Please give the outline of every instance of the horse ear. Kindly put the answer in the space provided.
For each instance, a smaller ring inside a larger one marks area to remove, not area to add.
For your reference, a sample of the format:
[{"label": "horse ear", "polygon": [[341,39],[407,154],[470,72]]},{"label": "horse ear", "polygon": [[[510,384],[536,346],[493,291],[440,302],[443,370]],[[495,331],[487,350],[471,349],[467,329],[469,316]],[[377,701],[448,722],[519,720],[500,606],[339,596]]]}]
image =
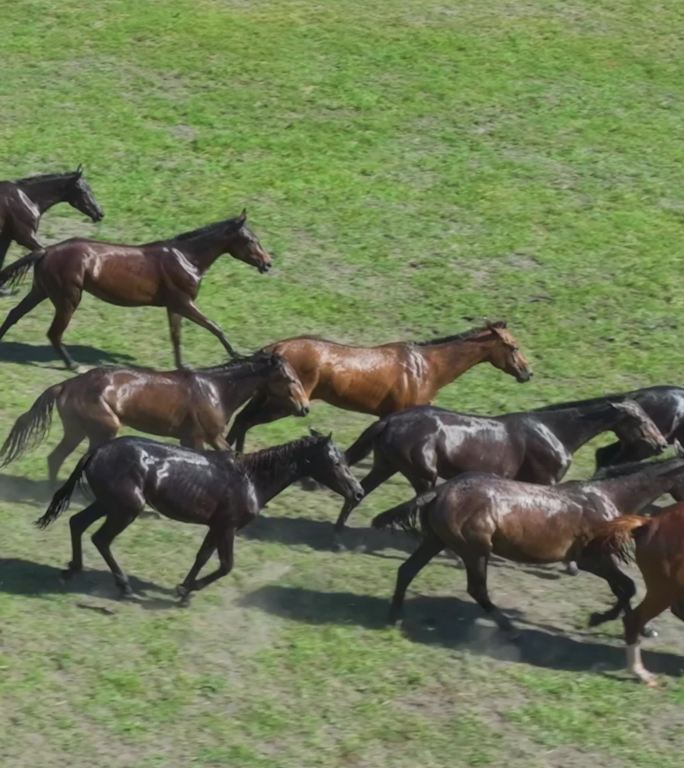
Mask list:
[{"label": "horse ear", "polygon": [[80,178],[83,174],[83,165],[81,164],[79,164],[76,170],[77,177]]},{"label": "horse ear", "polygon": [[327,436],[326,438],[328,442],[332,442],[332,434],[333,436],[332,430]]},{"label": "horse ear", "polygon": [[309,431],[311,436],[316,437],[322,437],[322,434],[315,429],[311,427],[310,426]]},{"label": "horse ear", "polygon": [[247,213],[246,208],[243,208],[243,209],[240,214],[239,218],[242,224],[246,221],[247,217]]},{"label": "horse ear", "polygon": [[675,439],[674,443],[674,447],[676,455],[680,457],[684,456],[684,448],[678,439]]}]

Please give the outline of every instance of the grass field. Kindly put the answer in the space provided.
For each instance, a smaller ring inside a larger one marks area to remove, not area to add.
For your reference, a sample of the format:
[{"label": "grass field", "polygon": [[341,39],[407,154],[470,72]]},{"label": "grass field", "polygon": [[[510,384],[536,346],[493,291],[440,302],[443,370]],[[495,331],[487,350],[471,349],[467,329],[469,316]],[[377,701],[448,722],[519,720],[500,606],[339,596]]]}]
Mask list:
[{"label": "grass field", "polygon": [[[440,393],[440,405],[490,414],[656,383],[682,383],[682,292],[684,65],[681,55],[684,7],[675,0],[646,4],[634,0],[336,1],[161,0],[157,2],[15,0],[2,6],[0,101],[1,179],[66,169],[81,162],[107,217],[96,227],[63,206],[45,216],[40,233],[47,243],[77,234],[133,242],[157,239],[235,214],[246,204],[254,230],[276,257],[275,273],[266,277],[226,257],[206,277],[198,303],[242,351],[301,332],[370,343],[456,333],[487,317],[508,319],[536,371],[533,382],[523,386],[482,365]],[[397,567],[411,543],[398,536],[372,536],[370,551],[329,552],[330,525],[340,501],[328,493],[289,489],[239,540],[235,573],[196,597],[187,611],[175,607],[172,588],[188,570],[203,531],[151,518],[138,521],[115,543],[115,553],[146,595],[133,604],[119,602],[109,573],[88,541],[85,576],[65,588],[57,576],[69,553],[66,518],[43,533],[31,526],[47,501],[45,458],[59,430],[48,442],[0,476],[0,762],[5,766],[148,768],[155,766],[563,766],[679,766],[684,743],[682,630],[670,615],[660,620],[662,637],[647,644],[646,662],[663,676],[660,690],[645,690],[625,678],[619,624],[602,633],[584,629],[587,613],[608,600],[605,586],[585,574],[573,579],[554,569],[492,568],[492,593],[504,608],[520,611],[522,643],[505,643],[466,596],[463,573],[444,557],[423,572],[410,591],[403,632],[382,625]],[[173,359],[163,310],[114,308],[87,297],[64,339],[81,363],[128,361],[168,368]],[[45,340],[51,309],[44,303],[1,341],[0,433],[49,385],[66,377]],[[346,446],[370,420],[316,404],[307,420],[290,419],[253,431],[252,447],[298,437],[308,425],[333,431]],[[365,541],[369,516],[411,493],[399,480],[374,494],[353,519],[352,542]],[[208,364],[222,360],[222,348],[208,332],[184,326],[184,349],[189,363]],[[577,457],[573,477],[590,471],[590,446]]]}]

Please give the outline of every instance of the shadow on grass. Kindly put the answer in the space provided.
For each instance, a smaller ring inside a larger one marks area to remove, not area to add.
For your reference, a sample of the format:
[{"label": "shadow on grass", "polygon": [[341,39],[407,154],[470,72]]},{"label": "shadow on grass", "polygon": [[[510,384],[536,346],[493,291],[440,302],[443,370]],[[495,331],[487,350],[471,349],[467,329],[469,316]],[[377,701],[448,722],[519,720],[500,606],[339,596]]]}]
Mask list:
[{"label": "shadow on grass", "polygon": [[[47,344],[43,345],[32,345],[22,342],[4,341],[0,342],[0,361],[44,367],[45,363],[53,363],[52,367],[62,370],[68,375],[68,373],[53,347]],[[125,364],[133,362],[134,358],[128,354],[112,353],[88,345],[66,345],[77,363],[85,365],[120,364]]]},{"label": "shadow on grass", "polygon": [[48,504],[58,486],[51,484],[48,479],[36,480],[28,477],[0,474],[0,501],[7,502],[30,503],[35,504],[38,508]]},{"label": "shadow on grass", "polygon": [[[244,538],[284,544],[290,546],[303,545],[318,551],[331,551],[333,542],[333,523],[329,521],[312,520],[299,517],[272,517],[262,514],[242,530],[240,535]],[[409,553],[413,552],[418,542],[407,534],[390,531],[377,530],[370,528],[347,528],[341,538],[344,548],[351,550],[357,550],[372,554],[384,549],[400,550]]]},{"label": "shadow on grass", "polygon": [[[594,671],[623,670],[625,665],[624,647],[608,644],[588,633],[585,640],[579,640],[557,631],[527,623],[519,613],[508,610],[508,615],[515,619],[520,631],[520,639],[515,642],[509,641],[495,626],[481,622],[485,614],[476,604],[451,597],[416,597],[406,602],[402,633],[414,642],[440,646],[453,650],[465,651],[494,659],[565,671]],[[289,619],[314,625],[332,624],[361,626],[373,630],[384,628],[390,600],[344,592],[324,592],[301,588],[270,585],[249,594],[240,601],[242,605],[257,608]],[[644,653],[647,669],[659,674],[678,676],[684,671],[684,656],[649,650]]]},{"label": "shadow on grass", "polygon": [[[0,592],[28,597],[38,597],[61,594],[74,594],[121,603],[118,591],[110,571],[88,569],[66,581],[62,577],[60,568],[19,558],[0,558]],[[162,598],[157,595],[175,596],[175,590],[129,575],[129,581],[137,596],[136,600],[142,607],[154,609],[177,606],[178,601],[174,599]],[[97,610],[96,606],[82,605],[81,607]],[[147,591],[159,594],[148,597]]]}]

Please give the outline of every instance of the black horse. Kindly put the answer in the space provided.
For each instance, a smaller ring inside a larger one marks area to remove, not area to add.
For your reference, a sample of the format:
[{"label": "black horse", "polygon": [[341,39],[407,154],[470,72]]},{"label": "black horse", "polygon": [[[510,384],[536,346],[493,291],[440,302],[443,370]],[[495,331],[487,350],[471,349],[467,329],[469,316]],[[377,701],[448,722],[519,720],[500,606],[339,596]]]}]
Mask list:
[{"label": "black horse", "polygon": [[[435,486],[439,478],[448,479],[469,471],[489,472],[503,477],[531,483],[549,485],[559,482],[568,471],[574,452],[603,431],[614,431],[620,439],[631,443],[642,440],[654,454],[665,449],[667,444],[654,423],[636,402],[626,399],[621,402],[600,401],[585,405],[516,413],[491,418],[468,415],[430,406],[421,406],[389,415],[370,426],[346,452],[347,463],[354,465],[373,450],[374,462],[371,470],[361,483],[366,495],[397,472],[403,473],[418,494]],[[347,499],[334,530],[340,534],[355,503]]]},{"label": "black horse", "polygon": [[[91,538],[111,570],[123,596],[133,595],[128,580],[111,553],[110,544],[141,512],[146,502],[165,516],[183,522],[207,525],[209,529],[191,569],[176,591],[183,600],[232,570],[235,533],[253,519],[267,502],[299,478],[309,476],[346,498],[360,499],[363,492],[330,436],[314,435],[238,458],[233,451],[201,452],[160,443],[144,438],[123,437],[112,440],[87,453],[79,462],[67,481],[55,494],[46,512],[36,523],[43,529],[69,507],[71,495],[84,473],[96,500],[70,519],[72,558],[63,576],[68,577],[83,570],[81,537],[85,530],[98,519],[105,517],[105,522]],[[218,569],[198,579],[198,574],[214,551],[218,550],[220,564]]]},{"label": "black horse", "polygon": [[12,241],[32,251],[40,251],[43,247],[36,237],[41,215],[54,205],[64,202],[86,215],[94,222],[100,221],[104,215],[83,175],[81,165],[76,171],[59,174],[42,175],[24,178],[13,181],[0,181],[0,269]]}]

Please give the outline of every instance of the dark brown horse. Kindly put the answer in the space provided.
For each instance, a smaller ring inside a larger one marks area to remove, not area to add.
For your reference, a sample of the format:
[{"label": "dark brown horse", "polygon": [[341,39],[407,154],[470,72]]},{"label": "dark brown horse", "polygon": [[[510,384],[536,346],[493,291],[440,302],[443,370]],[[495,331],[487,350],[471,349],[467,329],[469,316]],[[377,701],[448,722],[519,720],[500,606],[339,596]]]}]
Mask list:
[{"label": "dark brown horse", "polygon": [[[264,348],[283,356],[297,373],[310,400],[320,399],[340,408],[380,416],[413,406],[430,403],[440,389],[478,363],[488,362],[522,382],[530,380],[532,372],[513,335],[503,322],[496,322],[455,335],[424,342],[395,342],[373,347],[359,347],[346,345],[311,336],[297,337],[273,343]],[[246,432],[252,427],[289,415],[287,404],[262,395],[250,402],[236,419],[228,436],[229,443],[242,451]]]},{"label": "dark brown horse", "polygon": [[[491,418],[469,415],[431,406],[421,406],[390,415],[371,425],[346,452],[346,458],[351,467],[374,450],[373,468],[361,482],[366,496],[397,472],[403,474],[413,486],[417,494],[435,487],[439,478],[449,479],[468,471],[486,472],[521,481],[548,485],[558,483],[568,471],[574,452],[603,431],[612,431],[622,440],[629,442],[642,441],[655,453],[665,450],[667,443],[657,427],[636,402],[625,400],[621,402],[599,401],[583,406],[514,413]],[[351,510],[347,503],[341,512],[335,527],[337,535],[343,530]]]},{"label": "dark brown horse", "polygon": [[296,374],[284,359],[271,353],[260,352],[250,358],[241,359],[211,368],[160,372],[147,369],[106,367],[96,368],[48,388],[35,402],[29,410],[18,418],[0,451],[0,468],[18,457],[29,447],[37,445],[48,433],[55,403],[62,421],[64,433],[61,441],[47,459],[50,481],[56,481],[59,469],[66,458],[87,437],[92,448],[114,437],[123,425],[148,433],[178,438],[184,446],[200,449],[207,445],[217,449],[229,448],[223,436],[232,415],[260,388],[291,404],[296,414],[307,415],[310,404]]},{"label": "dark brown horse", "polygon": [[657,686],[657,679],[643,667],[639,638],[646,624],[668,608],[679,620],[684,620],[684,503],[677,503],[661,510],[656,517],[625,516],[607,523],[589,545],[609,552],[625,562],[635,559],[646,586],[646,595],[640,604],[624,617],[625,637],[627,648],[627,667],[638,679],[650,686]]},{"label": "dark brown horse", "polygon": [[222,253],[226,253],[265,272],[271,267],[271,258],[246,225],[245,211],[240,216],[184,233],[168,240],[133,246],[108,243],[78,238],[70,239],[19,259],[0,273],[0,285],[17,281],[33,266],[34,270],[33,285],[29,293],[9,314],[0,328],[0,339],[19,319],[48,297],[55,307],[55,316],[47,334],[54,347],[69,369],[76,365],[62,344],[62,337],[85,291],[106,302],[122,306],[163,306],[167,309],[176,365],[181,368],[180,339],[180,318],[186,318],[208,330],[219,339],[230,356],[237,355],[219,327],[205,316],[194,303],[203,275]]},{"label": "dark brown horse", "polygon": [[[105,522],[91,538],[110,568],[123,595],[130,596],[132,591],[127,578],[109,550],[113,540],[139,515],[146,503],[164,515],[178,521],[207,525],[209,530],[199,550],[194,564],[176,591],[182,599],[230,572],[233,566],[234,533],[253,519],[264,505],[297,479],[308,475],[340,495],[358,497],[363,493],[330,436],[315,435],[239,458],[232,451],[200,452],[159,443],[143,438],[118,438],[102,445],[82,458],[66,483],[56,493],[46,512],[36,523],[44,528],[69,506],[70,497],[84,473],[95,499],[88,507],[70,518],[72,557],[65,578],[83,569],[81,539],[84,531],[98,519],[105,517]],[[198,579],[198,574],[216,549],[221,563],[216,571]]]},{"label": "dark brown horse", "polygon": [[32,251],[39,251],[44,247],[37,238],[37,232],[42,214],[58,203],[67,203],[87,216],[94,222],[100,221],[104,215],[83,175],[81,165],[75,172],[34,176],[12,181],[0,181],[0,269],[12,241]]},{"label": "dark brown horse", "polygon": [[510,620],[499,611],[490,599],[487,587],[488,562],[492,554],[518,562],[543,564],[576,560],[579,568],[604,578],[618,600],[612,609],[592,614],[590,625],[596,625],[630,611],[635,589],[633,581],[621,571],[614,557],[584,548],[605,522],[625,514],[637,512],[663,493],[670,493],[677,498],[684,498],[684,459],[678,457],[642,466],[637,472],[632,466],[615,469],[607,479],[543,486],[519,482],[481,473],[466,473],[410,501],[378,515],[373,521],[373,527],[395,526],[410,530],[422,529],[423,539],[418,548],[399,569],[389,620],[396,622],[400,617],[406,589],[421,569],[445,547],[462,557],[466,569],[468,594],[506,631],[514,629]]}]

